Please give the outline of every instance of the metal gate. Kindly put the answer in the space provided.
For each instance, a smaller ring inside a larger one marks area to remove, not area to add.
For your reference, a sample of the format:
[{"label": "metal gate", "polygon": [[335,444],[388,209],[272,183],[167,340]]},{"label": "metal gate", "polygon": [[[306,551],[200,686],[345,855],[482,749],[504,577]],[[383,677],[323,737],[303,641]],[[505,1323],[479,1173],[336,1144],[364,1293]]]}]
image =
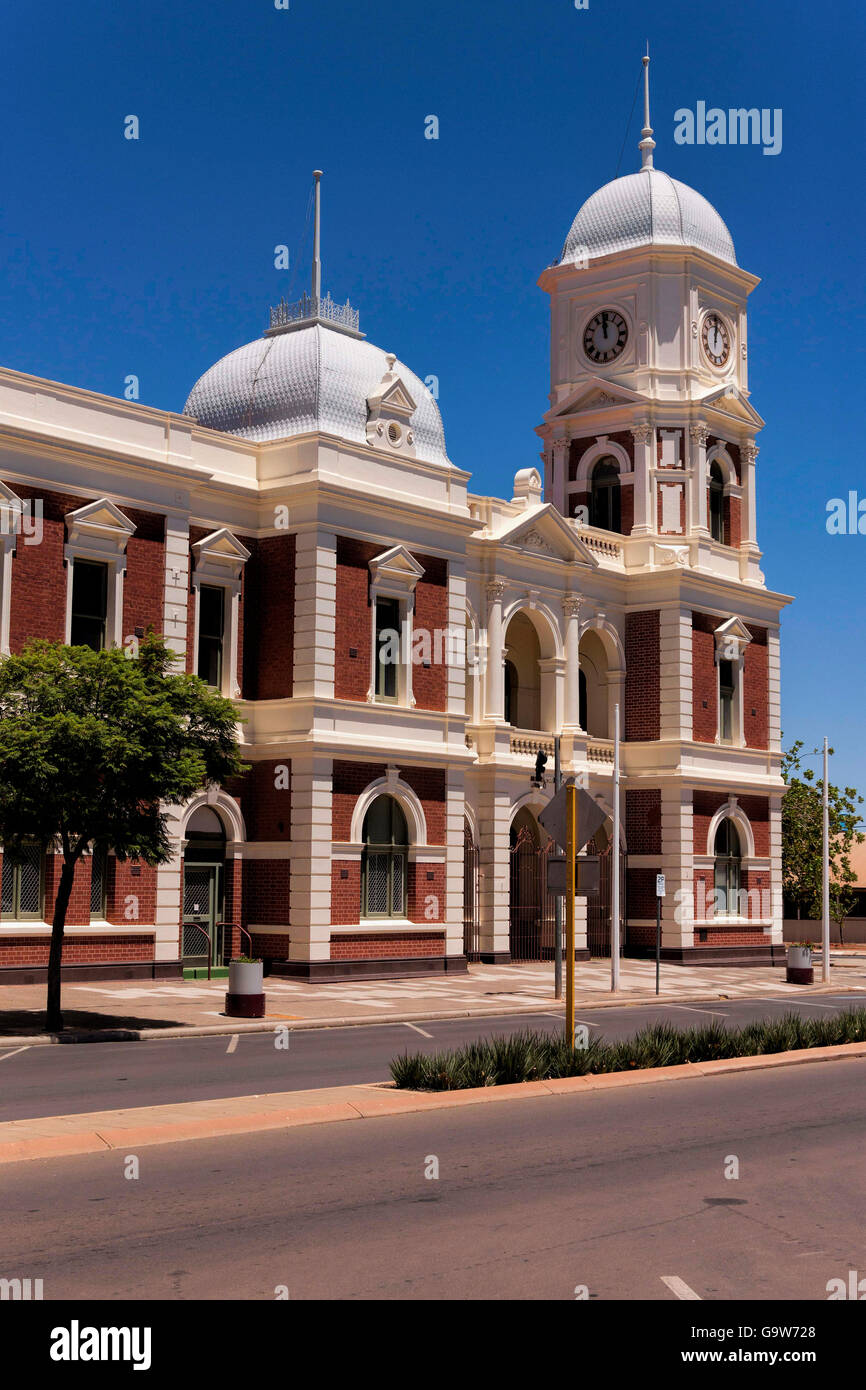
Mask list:
[{"label": "metal gate", "polygon": [[217,925],[217,912],[219,893],[219,867],[211,865],[188,865],[184,866],[183,885],[183,927],[182,946],[183,960],[191,964],[204,963],[208,957],[208,940],[211,945],[212,964],[222,964],[221,924]]},{"label": "metal gate", "polygon": [[469,961],[477,961],[481,959],[480,940],[479,896],[479,849],[474,840],[470,826],[465,823],[464,830],[464,953]]},{"label": "metal gate", "polygon": [[547,847],[539,848],[527,827],[522,827],[511,846],[510,859],[510,953],[513,961],[536,961],[553,959],[555,951],[555,895],[547,892],[547,858],[554,849],[553,841],[548,841]]},{"label": "metal gate", "polygon": [[[587,853],[599,855],[599,894],[587,897],[587,943],[592,957],[611,957],[612,866],[612,844],[610,840],[603,849],[596,849],[596,841],[592,839],[587,847]],[[625,945],[627,915],[626,908],[626,855],[621,849],[620,854],[620,955],[624,953]]]}]

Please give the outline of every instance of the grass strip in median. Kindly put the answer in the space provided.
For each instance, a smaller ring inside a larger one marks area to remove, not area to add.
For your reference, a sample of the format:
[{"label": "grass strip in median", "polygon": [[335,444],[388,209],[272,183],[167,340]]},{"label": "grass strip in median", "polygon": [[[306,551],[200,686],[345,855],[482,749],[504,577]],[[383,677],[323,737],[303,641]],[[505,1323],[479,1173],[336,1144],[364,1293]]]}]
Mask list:
[{"label": "grass strip in median", "polygon": [[391,1076],[398,1088],[417,1091],[448,1091],[680,1065],[861,1042],[866,1042],[866,1009],[849,1009],[832,1018],[805,1019],[793,1013],[731,1029],[719,1023],[679,1030],[666,1023],[647,1026],[629,1039],[612,1043],[594,1037],[583,1047],[572,1047],[565,1037],[529,1030],[507,1037],[485,1038],[445,1052],[403,1053],[390,1063]]}]

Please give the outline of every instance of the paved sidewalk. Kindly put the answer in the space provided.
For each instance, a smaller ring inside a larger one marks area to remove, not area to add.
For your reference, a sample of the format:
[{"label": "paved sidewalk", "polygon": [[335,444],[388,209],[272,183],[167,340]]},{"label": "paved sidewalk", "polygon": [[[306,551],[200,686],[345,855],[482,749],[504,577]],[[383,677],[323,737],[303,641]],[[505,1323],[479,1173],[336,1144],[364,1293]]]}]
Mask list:
[{"label": "paved sidewalk", "polygon": [[[374,1022],[554,1011],[563,1007],[554,1000],[552,963],[501,966],[472,965],[466,976],[309,985],[274,977],[266,980],[267,1018],[256,1022],[228,1019],[223,1012],[226,980],[162,982],[137,981],[63,985],[65,1026],[71,1038],[171,1036],[191,1032],[229,1033],[267,1029],[283,1024],[291,1028]],[[767,995],[799,997],[822,990],[820,983],[810,987],[786,985],[784,968],[662,967],[660,1001],[682,1002]],[[610,990],[610,961],[599,960],[576,965],[576,1003],[579,1008],[652,1002],[655,998],[655,962],[623,960],[620,991],[615,997]],[[51,1038],[44,1034],[44,985],[0,987],[0,1046]],[[866,959],[841,955],[831,957],[833,991],[866,991]]]}]

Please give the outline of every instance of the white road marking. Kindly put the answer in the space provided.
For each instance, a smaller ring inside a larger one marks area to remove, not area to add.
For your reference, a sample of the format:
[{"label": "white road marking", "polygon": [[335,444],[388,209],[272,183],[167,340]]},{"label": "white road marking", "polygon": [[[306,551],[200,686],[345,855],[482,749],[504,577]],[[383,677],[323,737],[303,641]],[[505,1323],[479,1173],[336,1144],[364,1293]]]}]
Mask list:
[{"label": "white road marking", "polygon": [[10,1051],[4,1051],[0,1057],[0,1062],[10,1057],[30,1049],[30,1044]]},{"label": "white road marking", "polygon": [[682,1279],[677,1276],[660,1276],[661,1280],[678,1299],[685,1301],[702,1301],[701,1297],[685,1283]]},{"label": "white road marking", "polygon": [[432,1039],[433,1035],[411,1023],[405,1021],[404,1026],[422,1035],[429,1039]]},{"label": "white road marking", "polygon": [[227,1054],[231,1054],[236,1050],[239,1040],[239,1035],[232,1035],[226,1050]]},{"label": "white road marking", "polygon": [[716,1011],[712,1011],[675,1004],[671,1004],[664,1007],[675,1008],[689,1012],[693,1012],[709,1016],[723,1018],[727,1017],[726,1014]]},{"label": "white road marking", "polygon": [[597,1029],[601,1028],[601,1025],[596,1023],[579,1019],[576,1019],[575,1022],[584,1026]]}]

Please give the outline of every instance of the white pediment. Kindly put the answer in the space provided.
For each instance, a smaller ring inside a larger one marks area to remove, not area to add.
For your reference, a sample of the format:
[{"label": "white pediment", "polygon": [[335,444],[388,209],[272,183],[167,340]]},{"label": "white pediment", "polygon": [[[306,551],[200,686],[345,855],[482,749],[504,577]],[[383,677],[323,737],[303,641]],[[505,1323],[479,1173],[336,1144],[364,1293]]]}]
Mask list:
[{"label": "white pediment", "polygon": [[728,383],[702,398],[701,403],[703,407],[711,407],[715,410],[740,422],[748,424],[753,430],[760,430],[765,423],[734,383]]},{"label": "white pediment", "polygon": [[592,376],[587,379],[567,396],[548,411],[544,417],[546,421],[560,420],[582,414],[586,414],[639,404],[648,404],[648,398],[617,383],[612,383],[600,377]]},{"label": "white pediment", "polygon": [[747,645],[752,641],[752,635],[743,621],[738,616],[732,616],[715,629],[714,638],[717,651],[726,659],[738,659]]},{"label": "white pediment", "polygon": [[504,526],[498,533],[484,538],[485,543],[508,547],[545,558],[582,564],[590,568],[597,568],[597,560],[569,522],[549,503],[528,509]]},{"label": "white pediment", "polygon": [[373,584],[378,591],[386,595],[401,597],[413,592],[418,581],[424,575],[424,569],[404,545],[397,545],[370,560],[369,565]]},{"label": "white pediment", "polygon": [[219,581],[224,579],[239,580],[243,566],[250,557],[251,552],[226,528],[220,528],[194,543],[191,547],[196,562],[196,573],[199,579],[213,577]]},{"label": "white pediment", "polygon": [[124,551],[128,540],[136,531],[136,526],[109,498],[101,498],[65,515],[69,542],[72,546],[84,540],[100,542],[104,546]]},{"label": "white pediment", "polygon": [[368,397],[368,406],[372,414],[377,408],[381,414],[391,413],[409,418],[416,408],[416,403],[401,379],[397,377],[386,385],[387,379]]}]

